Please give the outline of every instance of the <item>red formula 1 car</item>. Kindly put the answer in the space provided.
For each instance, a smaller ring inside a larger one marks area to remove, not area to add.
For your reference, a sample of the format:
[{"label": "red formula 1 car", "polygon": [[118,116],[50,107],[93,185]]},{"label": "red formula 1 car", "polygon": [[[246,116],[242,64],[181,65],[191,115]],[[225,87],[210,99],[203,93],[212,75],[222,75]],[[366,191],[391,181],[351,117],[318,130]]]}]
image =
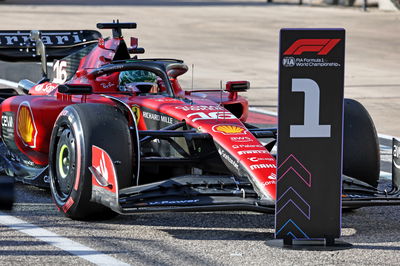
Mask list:
[{"label": "red formula 1 car", "polygon": [[[138,59],[136,54],[143,53],[144,49],[138,47],[136,38],[131,38],[131,46],[127,47],[121,33],[122,28],[136,28],[136,23],[98,23],[99,29],[112,29],[112,38],[103,39],[98,31],[33,31],[3,32],[0,48],[0,59],[11,61],[30,61],[39,56],[42,60],[43,79],[36,83],[23,79],[15,91],[2,90],[0,96],[5,98],[1,104],[2,126],[1,168],[4,172],[22,182],[42,187],[49,187],[57,207],[69,217],[76,219],[86,219],[116,212],[123,214],[148,211],[235,210],[273,211],[276,191],[276,163],[271,151],[276,141],[277,129],[261,129],[246,123],[249,103],[237,93],[250,89],[247,81],[227,82],[225,91],[184,91],[177,79],[189,69],[180,59]],[[345,132],[345,142],[351,143],[351,149],[345,149],[345,173],[353,178],[346,177],[349,199],[361,206],[370,205],[379,192],[376,188],[379,171],[379,153],[375,129],[366,111],[356,101],[346,100],[347,125]],[[53,79],[47,78],[46,60],[55,59]],[[354,200],[353,194],[362,195],[367,201]]]}]

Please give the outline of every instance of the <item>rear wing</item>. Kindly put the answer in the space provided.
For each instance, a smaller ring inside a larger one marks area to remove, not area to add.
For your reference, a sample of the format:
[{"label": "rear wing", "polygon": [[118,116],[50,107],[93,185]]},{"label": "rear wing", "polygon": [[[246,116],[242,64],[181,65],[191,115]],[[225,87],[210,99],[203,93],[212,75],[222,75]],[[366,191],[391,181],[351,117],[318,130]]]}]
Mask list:
[{"label": "rear wing", "polygon": [[[87,30],[65,31],[67,30],[53,31],[46,30],[40,31],[43,44],[46,46],[46,56],[47,60],[61,59],[91,44],[99,42],[97,40],[103,36],[97,31],[91,30]],[[40,56],[36,54],[36,45],[34,40],[30,38],[31,31],[27,30],[21,31],[0,31],[0,60],[13,62],[22,61],[40,61]]]}]

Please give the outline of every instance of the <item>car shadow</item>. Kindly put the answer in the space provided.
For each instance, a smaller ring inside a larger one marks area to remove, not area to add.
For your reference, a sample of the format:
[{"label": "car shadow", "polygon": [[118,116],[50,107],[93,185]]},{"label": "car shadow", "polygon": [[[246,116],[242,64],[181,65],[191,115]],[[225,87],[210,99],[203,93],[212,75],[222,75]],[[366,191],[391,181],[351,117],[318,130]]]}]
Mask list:
[{"label": "car shadow", "polygon": [[[98,230],[111,231],[121,225],[127,228],[133,228],[137,226],[152,227],[156,230],[166,233],[175,239],[188,240],[228,240],[265,241],[273,239],[275,218],[273,214],[267,214],[241,211],[235,212],[231,211],[207,212],[185,212],[139,213],[128,215],[120,215],[108,220],[74,221],[64,217],[62,213],[58,212],[52,202],[49,191],[21,185],[17,185],[17,201],[15,210],[7,213],[25,220],[43,228],[61,228],[67,226],[74,229],[87,230],[94,229]],[[367,207],[352,211],[344,212],[342,216],[342,240],[354,244],[353,248],[371,250],[399,250],[400,246],[398,246],[400,231],[398,224],[400,213],[395,205],[385,207]],[[3,228],[2,231],[7,230],[13,230],[10,228]]]},{"label": "car shadow", "polygon": [[161,231],[168,233],[172,237],[176,239],[185,240],[232,240],[236,241],[240,240],[253,241],[262,241],[266,239],[270,239],[274,238],[273,233],[267,232],[242,231],[240,230],[226,230],[194,229],[162,229]]}]

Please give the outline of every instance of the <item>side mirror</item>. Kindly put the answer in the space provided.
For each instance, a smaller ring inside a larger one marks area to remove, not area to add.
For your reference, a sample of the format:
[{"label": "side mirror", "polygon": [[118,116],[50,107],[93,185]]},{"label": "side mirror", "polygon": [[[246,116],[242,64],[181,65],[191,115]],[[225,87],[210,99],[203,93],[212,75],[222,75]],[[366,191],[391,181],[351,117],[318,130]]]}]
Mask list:
[{"label": "side mirror", "polygon": [[79,84],[75,85],[71,84],[65,85],[67,84],[63,84],[58,86],[58,92],[62,93],[71,94],[88,94],[92,93],[92,86],[88,85],[81,85]]},{"label": "side mirror", "polygon": [[247,91],[250,87],[250,82],[248,81],[228,81],[226,84],[226,88],[225,90],[230,93],[229,95],[229,99],[234,100],[238,99],[237,98],[237,93],[239,92],[243,92]]},{"label": "side mirror", "polygon": [[244,92],[250,89],[250,82],[248,81],[228,81],[226,84],[226,91],[231,92]]}]

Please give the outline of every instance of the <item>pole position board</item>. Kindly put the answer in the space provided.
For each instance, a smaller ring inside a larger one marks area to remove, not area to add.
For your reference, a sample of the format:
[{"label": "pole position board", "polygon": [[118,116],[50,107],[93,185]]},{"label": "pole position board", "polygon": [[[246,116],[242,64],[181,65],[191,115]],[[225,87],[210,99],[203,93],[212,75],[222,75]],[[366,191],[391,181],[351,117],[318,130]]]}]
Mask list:
[{"label": "pole position board", "polygon": [[341,202],[342,148],[344,68],[345,34],[345,29],[282,29],[280,33],[280,58],[279,91],[278,126],[278,148],[277,191],[275,233],[276,239],[283,239],[285,243],[292,243],[293,239],[297,240],[308,239],[306,240],[324,239],[332,241],[340,236],[341,224]]}]

